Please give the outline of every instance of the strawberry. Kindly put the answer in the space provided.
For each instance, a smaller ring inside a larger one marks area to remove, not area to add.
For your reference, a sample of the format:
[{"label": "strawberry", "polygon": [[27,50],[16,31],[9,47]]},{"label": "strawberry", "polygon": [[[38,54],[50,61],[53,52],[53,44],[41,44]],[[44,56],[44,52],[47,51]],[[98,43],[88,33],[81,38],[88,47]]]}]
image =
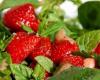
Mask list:
[{"label": "strawberry", "polygon": [[67,40],[64,40],[60,42],[56,42],[52,45],[52,49],[51,58],[54,62],[54,63],[59,64],[60,60],[64,57],[62,56],[65,56],[72,53],[73,52],[80,50],[79,49],[76,43],[71,43],[71,42]]},{"label": "strawberry", "polygon": [[99,43],[94,50],[94,51],[96,54],[100,54],[100,43]]},{"label": "strawberry", "polygon": [[44,80],[48,80],[48,78],[52,76],[52,73],[45,72],[45,75]]},{"label": "strawberry", "polygon": [[36,65],[36,63],[38,62],[34,61],[28,66],[33,69],[34,69]]},{"label": "strawberry", "polygon": [[51,55],[51,43],[49,38],[48,37],[44,38],[46,37],[41,37],[41,39],[39,43],[37,45],[32,53],[33,54],[29,54],[31,55],[29,56],[31,60],[34,60],[34,57],[42,55],[43,56],[50,57]]},{"label": "strawberry", "polygon": [[12,40],[8,45],[6,49],[9,54],[11,55],[12,61],[14,63],[21,63],[34,49],[38,42],[39,42],[40,38],[32,34],[28,34],[24,32],[17,32],[14,36]]},{"label": "strawberry", "polygon": [[83,67],[84,61],[84,59],[80,56],[74,56],[70,54],[71,55],[67,55],[62,58],[60,63],[68,62],[75,66],[79,67]]},{"label": "strawberry", "polygon": [[12,8],[5,13],[3,19],[3,23],[12,31],[21,31],[22,30],[21,26],[24,25],[31,27],[35,32],[38,30],[39,21],[36,17],[33,5],[29,3],[28,3],[26,4],[25,4],[18,6]]}]

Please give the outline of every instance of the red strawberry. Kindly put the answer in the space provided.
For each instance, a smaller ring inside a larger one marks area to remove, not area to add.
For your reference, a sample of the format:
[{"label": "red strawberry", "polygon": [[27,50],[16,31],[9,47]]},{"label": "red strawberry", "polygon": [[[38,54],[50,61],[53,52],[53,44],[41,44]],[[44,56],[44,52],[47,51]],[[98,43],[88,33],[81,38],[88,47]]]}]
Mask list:
[{"label": "red strawberry", "polygon": [[6,26],[12,31],[18,31],[22,30],[21,27],[23,25],[29,26],[30,27],[36,32],[38,29],[39,20],[37,19],[35,13],[34,8],[32,4],[26,3],[28,4],[25,4],[18,6],[12,8],[4,14],[4,16],[3,21]]},{"label": "red strawberry", "polygon": [[7,49],[6,49],[9,54],[11,55],[12,61],[14,63],[21,63],[34,49],[38,42],[39,42],[40,38],[34,35],[31,35],[30,33],[30,35],[24,32],[20,32],[16,33],[12,40],[7,47]]},{"label": "red strawberry", "polygon": [[60,63],[68,62],[75,66],[80,67],[82,67],[84,63],[84,59],[80,56],[67,55],[63,57]]},{"label": "red strawberry", "polygon": [[94,50],[95,53],[100,54],[100,43],[99,43]]},{"label": "red strawberry", "polygon": [[59,64],[60,60],[64,57],[62,56],[65,56],[75,51],[78,51],[79,49],[76,43],[71,43],[70,41],[66,40],[60,42],[56,42],[52,45],[52,49],[51,58],[54,62],[55,63]]},{"label": "red strawberry", "polygon": [[33,69],[34,69],[36,65],[36,63],[38,62],[34,61],[28,66]]},{"label": "red strawberry", "polygon": [[33,54],[30,54],[29,58],[30,56],[30,59],[34,60],[34,57],[42,55],[45,56],[50,57],[51,55],[51,43],[49,38],[41,37],[41,39],[39,43],[37,45],[32,53]]},{"label": "red strawberry", "polygon": [[52,73],[45,72],[45,75],[44,80],[48,80],[48,78],[52,76]]}]

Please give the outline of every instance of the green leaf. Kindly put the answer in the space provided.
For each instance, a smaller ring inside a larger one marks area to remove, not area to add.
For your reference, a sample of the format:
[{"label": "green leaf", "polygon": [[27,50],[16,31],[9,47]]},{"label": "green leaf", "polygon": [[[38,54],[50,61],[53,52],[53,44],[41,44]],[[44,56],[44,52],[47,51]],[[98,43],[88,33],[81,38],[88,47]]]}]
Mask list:
[{"label": "green leaf", "polygon": [[32,77],[33,70],[29,68],[26,66],[19,64],[20,65],[16,64],[12,64],[10,65],[11,71],[15,76],[15,79],[18,80],[30,80]]},{"label": "green leaf", "polygon": [[44,32],[39,35],[43,36],[47,36],[52,34],[53,33],[57,32],[58,31],[65,26],[63,22],[55,22],[53,23],[47,27],[47,28]]},{"label": "green leaf", "polygon": [[[42,9],[40,15],[39,13],[39,17],[42,21],[44,17],[45,18],[46,18],[50,20],[51,21],[56,21],[60,20],[63,16],[64,12],[60,9],[59,5],[61,5],[59,4],[65,1],[63,0],[45,0],[42,6]],[[48,5],[48,6],[47,7],[47,5]]]},{"label": "green leaf", "polygon": [[43,56],[39,56],[35,57],[35,59],[38,63],[39,64],[47,71],[50,72],[52,71],[54,66],[52,61],[48,58]]},{"label": "green leaf", "polygon": [[4,0],[2,4],[0,4],[0,11],[7,8],[19,5],[26,3],[30,3],[34,5],[34,6],[38,6],[39,5],[38,0]]},{"label": "green leaf", "polygon": [[81,56],[85,58],[88,58],[92,56],[88,53],[84,51],[80,51],[78,52],[73,52],[72,54],[76,56]]},{"label": "green leaf", "polygon": [[46,24],[47,26],[48,21],[45,17],[42,22],[41,22],[39,26],[38,33],[40,34],[44,31]]},{"label": "green leaf", "polygon": [[8,69],[7,69],[3,71],[0,71],[0,80],[11,80],[11,75],[10,77],[11,71]]},{"label": "green leaf", "polygon": [[34,32],[30,27],[23,25],[22,28],[23,30],[29,33],[34,33]]},{"label": "green leaf", "polygon": [[100,41],[100,30],[96,30],[88,32],[81,36],[76,40],[78,44],[81,51],[84,51],[90,53],[96,46]]},{"label": "green leaf", "polygon": [[10,55],[6,52],[4,52],[0,51],[0,63],[5,59],[8,64],[11,64],[12,62]]},{"label": "green leaf", "polygon": [[[6,35],[10,35],[10,31],[6,29],[6,25],[5,27],[2,21],[0,16],[0,32],[2,32],[6,34]],[[0,34],[0,36],[1,36],[1,35]]]},{"label": "green leaf", "polygon": [[96,61],[96,65],[99,66],[100,66],[100,55],[96,53],[93,53],[91,57],[93,57]]},{"label": "green leaf", "polygon": [[81,0],[68,0],[71,1],[76,4],[79,5],[82,3]]},{"label": "green leaf", "polygon": [[88,2],[87,2],[81,5],[78,10],[78,16],[79,20],[83,26],[84,28],[89,29],[93,29],[91,30],[96,29],[100,29],[100,8],[99,10],[100,5],[100,1],[90,1]]},{"label": "green leaf", "polygon": [[5,32],[0,32],[0,50],[5,51],[5,49],[12,39],[13,36],[12,35],[10,36],[6,35]]},{"label": "green leaf", "polygon": [[[62,72],[61,73],[50,78],[49,80],[98,80],[99,79],[100,74],[100,70],[98,69],[99,70],[95,69],[85,68],[71,67],[73,68],[70,68]],[[98,79],[96,78],[98,77]],[[99,75],[99,76],[98,76],[98,75]]]},{"label": "green leaf", "polygon": [[9,29],[8,31],[5,26],[3,24],[1,18],[0,21],[0,50],[4,51],[7,45],[11,39],[12,37],[10,31],[9,33]]},{"label": "green leaf", "polygon": [[38,63],[35,67],[35,68],[33,72],[33,76],[36,80],[40,80],[44,79],[45,75],[45,69],[39,64]]}]

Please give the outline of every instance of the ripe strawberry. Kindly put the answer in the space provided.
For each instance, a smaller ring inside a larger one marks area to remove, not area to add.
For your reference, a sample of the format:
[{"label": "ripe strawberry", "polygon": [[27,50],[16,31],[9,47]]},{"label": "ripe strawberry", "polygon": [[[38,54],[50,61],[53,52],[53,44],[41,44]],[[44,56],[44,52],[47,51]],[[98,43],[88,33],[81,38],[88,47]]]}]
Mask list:
[{"label": "ripe strawberry", "polygon": [[100,54],[100,42],[94,50],[95,53]]},{"label": "ripe strawberry", "polygon": [[80,67],[82,67],[84,63],[84,59],[80,56],[67,55],[63,57],[60,63],[68,62],[75,66]]},{"label": "ripe strawberry", "polygon": [[48,78],[52,76],[52,73],[45,72],[45,75],[44,80],[48,80]]},{"label": "ripe strawberry", "polygon": [[12,61],[14,63],[21,63],[34,49],[38,42],[39,42],[40,38],[34,35],[25,33],[26,32],[17,32],[14,36],[12,40],[8,45],[6,49],[9,54],[11,55]]},{"label": "ripe strawberry", "polygon": [[34,69],[36,65],[36,63],[38,62],[34,61],[28,66],[33,69]]},{"label": "ripe strawberry", "polygon": [[41,37],[41,40],[40,41],[35,48],[32,53],[33,54],[29,54],[31,55],[29,56],[31,60],[34,60],[34,57],[42,55],[45,56],[50,57],[51,55],[51,43],[49,38]]},{"label": "ripe strawberry", "polygon": [[12,8],[5,13],[3,19],[4,24],[12,31],[21,31],[22,30],[21,27],[23,25],[29,26],[30,27],[36,32],[38,29],[39,20],[37,19],[35,13],[33,5],[29,3],[28,3],[26,4],[25,4],[18,6]]},{"label": "ripe strawberry", "polygon": [[79,49],[76,43],[71,43],[70,41],[66,40],[60,42],[56,42],[52,45],[52,49],[51,58],[54,62],[54,63],[59,64],[60,60],[64,57],[62,56],[65,56],[71,53],[79,50]]}]

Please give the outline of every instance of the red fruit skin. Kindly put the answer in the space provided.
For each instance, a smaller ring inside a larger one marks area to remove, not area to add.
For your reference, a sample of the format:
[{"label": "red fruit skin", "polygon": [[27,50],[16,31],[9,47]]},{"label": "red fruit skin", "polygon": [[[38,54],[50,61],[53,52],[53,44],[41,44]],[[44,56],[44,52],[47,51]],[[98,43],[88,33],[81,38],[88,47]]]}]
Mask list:
[{"label": "red fruit skin", "polygon": [[67,55],[72,53],[73,52],[80,50],[79,49],[76,43],[72,43],[66,40],[59,42],[55,42],[52,46],[51,58],[55,64],[59,64],[59,63],[63,57]]},{"label": "red fruit skin", "polygon": [[36,65],[36,63],[38,62],[34,61],[28,66],[33,69],[34,69]]},{"label": "red fruit skin", "polygon": [[67,55],[63,57],[60,63],[68,62],[72,64],[73,66],[82,67],[83,67],[84,61],[84,59],[80,56],[74,56],[70,54],[71,55]]},{"label": "red fruit skin", "polygon": [[20,63],[25,60],[25,59],[34,49],[38,42],[39,42],[40,38],[34,35],[30,35],[24,32],[17,32],[16,35],[15,34],[12,40],[8,45],[6,49],[9,54],[11,55],[12,61],[14,63],[18,63],[16,64]]},{"label": "red fruit skin", "polygon": [[34,59],[36,56],[40,56],[40,55],[48,57],[52,56],[51,55],[51,43],[50,39],[46,37],[45,39],[45,37],[41,37],[41,39],[39,43],[37,45],[34,50],[30,55],[29,58],[34,61]]},{"label": "red fruit skin", "polygon": [[100,42],[94,50],[95,53],[100,55]]},{"label": "red fruit skin", "polygon": [[3,19],[3,23],[12,31],[22,31],[21,26],[24,25],[31,27],[35,32],[38,30],[39,21],[36,17],[33,5],[29,3],[26,4],[25,4],[18,6],[14,7],[5,13]]},{"label": "red fruit skin", "polygon": [[52,76],[52,73],[45,72],[45,75],[44,80],[48,80],[48,78]]}]

